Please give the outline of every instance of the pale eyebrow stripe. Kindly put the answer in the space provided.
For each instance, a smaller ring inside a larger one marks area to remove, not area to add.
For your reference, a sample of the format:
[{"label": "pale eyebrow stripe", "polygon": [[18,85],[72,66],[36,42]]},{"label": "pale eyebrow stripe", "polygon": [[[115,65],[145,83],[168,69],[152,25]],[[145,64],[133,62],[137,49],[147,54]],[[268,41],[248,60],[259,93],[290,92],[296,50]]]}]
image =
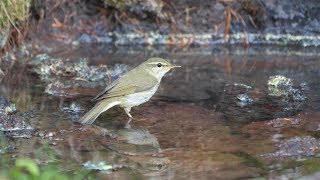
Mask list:
[{"label": "pale eyebrow stripe", "polygon": [[147,63],[150,64],[157,64],[162,62],[150,62],[152,63]]},{"label": "pale eyebrow stripe", "polygon": [[154,65],[158,65],[156,64],[160,63],[165,66],[167,66],[167,64],[165,64],[162,62],[152,62],[147,64]]}]

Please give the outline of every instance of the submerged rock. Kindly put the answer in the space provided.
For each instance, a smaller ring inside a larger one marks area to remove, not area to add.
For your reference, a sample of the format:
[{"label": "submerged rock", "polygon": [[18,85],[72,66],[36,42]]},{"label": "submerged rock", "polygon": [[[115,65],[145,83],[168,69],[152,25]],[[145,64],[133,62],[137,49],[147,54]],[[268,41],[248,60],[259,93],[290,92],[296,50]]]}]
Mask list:
[{"label": "submerged rock", "polygon": [[288,157],[313,156],[317,155],[319,151],[320,145],[320,141],[317,139],[313,137],[309,136],[304,136],[306,137],[295,137],[285,140],[281,141],[279,145],[277,145],[278,149],[276,152],[271,153],[262,155],[264,157],[272,157],[270,158],[279,157]]}]

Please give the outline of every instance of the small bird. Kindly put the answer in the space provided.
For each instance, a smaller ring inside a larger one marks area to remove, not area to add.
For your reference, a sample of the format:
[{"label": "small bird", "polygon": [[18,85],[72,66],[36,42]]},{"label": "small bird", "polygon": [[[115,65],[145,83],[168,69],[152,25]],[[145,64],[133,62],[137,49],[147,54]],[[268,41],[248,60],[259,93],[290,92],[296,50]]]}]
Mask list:
[{"label": "small bird", "polygon": [[131,70],[110,84],[100,93],[94,98],[92,100],[97,102],[94,107],[81,118],[77,121],[83,124],[92,124],[99,115],[114,106],[118,105],[124,109],[126,113],[130,118],[126,126],[128,125],[133,117],[130,113],[132,107],[137,106],[141,104],[146,102],[154,95],[158,88],[162,78],[170,69],[182,66],[171,65],[169,62],[161,58],[155,57],[147,60],[135,68]]}]

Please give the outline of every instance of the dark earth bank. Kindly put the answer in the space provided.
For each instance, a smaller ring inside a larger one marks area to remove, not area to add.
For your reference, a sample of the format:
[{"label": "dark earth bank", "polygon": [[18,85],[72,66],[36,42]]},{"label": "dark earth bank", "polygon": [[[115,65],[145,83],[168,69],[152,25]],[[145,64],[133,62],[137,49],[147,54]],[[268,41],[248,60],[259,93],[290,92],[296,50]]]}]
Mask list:
[{"label": "dark earth bank", "polygon": [[231,44],[238,43],[246,45],[251,44],[272,44],[283,45],[287,44],[307,46],[319,46],[320,21],[319,19],[320,5],[317,0],[302,1],[298,0],[284,0],[280,1],[270,0],[203,0],[199,1],[187,0],[170,1],[166,0],[134,0],[124,1],[102,0],[49,1],[35,0],[32,7],[32,13],[31,28],[28,36],[38,48],[50,47],[50,42],[55,41],[76,45],[84,43],[102,43],[119,45],[138,44],[156,45],[161,44],[183,46],[213,45],[226,43]]}]

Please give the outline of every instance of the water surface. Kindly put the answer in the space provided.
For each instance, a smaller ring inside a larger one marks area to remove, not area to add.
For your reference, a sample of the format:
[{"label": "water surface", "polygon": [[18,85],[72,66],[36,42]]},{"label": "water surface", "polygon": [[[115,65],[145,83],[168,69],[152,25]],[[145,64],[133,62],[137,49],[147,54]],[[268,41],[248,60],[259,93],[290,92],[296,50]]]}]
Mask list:
[{"label": "water surface", "polygon": [[[82,47],[70,51],[50,53],[54,57],[76,59],[85,57],[89,59],[90,66],[104,64],[111,68],[120,64],[126,65],[129,69],[134,67],[149,57],[158,56],[170,59],[174,63],[183,67],[173,70],[164,77],[157,93],[150,101],[132,110],[132,114],[135,118],[131,123],[131,129],[123,129],[128,118],[122,109],[116,107],[101,115],[95,122],[95,126],[85,126],[72,122],[95,105],[89,100],[104,87],[93,88],[89,92],[78,90],[75,96],[55,96],[44,93],[47,83],[41,80],[23,63],[17,63],[2,80],[0,94],[15,103],[19,113],[31,111],[33,115],[24,118],[36,129],[31,138],[12,138],[3,136],[1,142],[2,150],[10,146],[15,147],[3,153],[1,168],[11,167],[16,158],[26,156],[41,164],[54,163],[68,173],[76,173],[87,170],[83,164],[89,161],[94,162],[106,161],[107,164],[113,166],[113,171],[88,171],[91,175],[101,178],[133,178],[190,179],[227,179],[265,177],[275,179],[282,177],[293,178],[312,175],[320,171],[316,148],[314,153],[294,153],[296,147],[276,156],[271,155],[281,149],[280,144],[293,137],[320,137],[318,132],[320,100],[318,92],[320,73],[320,63],[317,49],[257,47],[247,49],[234,47],[213,49],[193,48],[189,49],[133,48],[128,47],[116,48],[102,46]],[[268,88],[268,79],[275,75],[281,75],[292,80],[294,93],[287,96],[273,96]],[[82,107],[82,111],[74,113],[66,110],[73,103]],[[243,93],[253,101],[240,101],[237,97]],[[305,96],[303,100],[291,99],[295,94]],[[110,137],[109,133],[115,134],[118,138]],[[299,119],[298,123],[293,123],[294,119]]]}]

